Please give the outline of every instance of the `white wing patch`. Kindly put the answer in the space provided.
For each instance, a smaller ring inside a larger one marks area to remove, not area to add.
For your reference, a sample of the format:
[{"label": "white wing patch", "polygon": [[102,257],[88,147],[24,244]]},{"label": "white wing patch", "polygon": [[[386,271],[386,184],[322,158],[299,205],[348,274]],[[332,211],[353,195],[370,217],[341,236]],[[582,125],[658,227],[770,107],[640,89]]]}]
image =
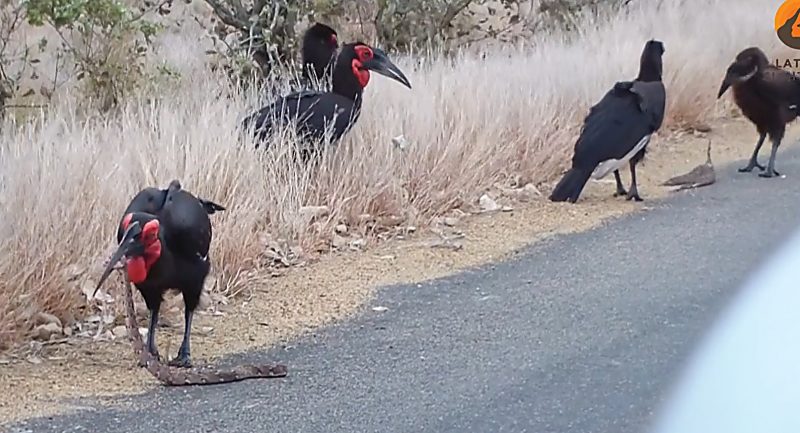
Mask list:
[{"label": "white wing patch", "polygon": [[610,173],[621,168],[637,153],[649,143],[651,137],[650,133],[641,139],[632,150],[627,153],[622,159],[609,159],[602,162],[596,167],[591,176],[591,178],[597,180],[601,179]]}]

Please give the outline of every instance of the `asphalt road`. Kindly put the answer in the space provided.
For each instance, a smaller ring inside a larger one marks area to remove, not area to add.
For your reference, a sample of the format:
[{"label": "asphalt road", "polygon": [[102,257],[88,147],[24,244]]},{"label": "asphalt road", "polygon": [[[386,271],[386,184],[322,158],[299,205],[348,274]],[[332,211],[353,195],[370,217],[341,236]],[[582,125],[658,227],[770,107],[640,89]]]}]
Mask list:
[{"label": "asphalt road", "polygon": [[[209,387],[159,389],[142,396],[126,399],[120,409],[102,409],[18,424],[11,431],[54,432],[336,432],[610,432],[646,432],[697,340],[738,290],[740,283],[800,224],[800,154],[792,148],[780,153],[777,169],[789,177],[770,180],[735,172],[735,167],[722,168],[715,185],[658,202],[649,211],[625,217],[589,232],[556,237],[524,250],[508,261],[422,284],[384,288],[358,317],[299,340],[292,348],[242,355],[231,361],[282,361],[291,368],[288,378],[250,381]],[[382,313],[371,310],[377,304],[389,308]]]}]

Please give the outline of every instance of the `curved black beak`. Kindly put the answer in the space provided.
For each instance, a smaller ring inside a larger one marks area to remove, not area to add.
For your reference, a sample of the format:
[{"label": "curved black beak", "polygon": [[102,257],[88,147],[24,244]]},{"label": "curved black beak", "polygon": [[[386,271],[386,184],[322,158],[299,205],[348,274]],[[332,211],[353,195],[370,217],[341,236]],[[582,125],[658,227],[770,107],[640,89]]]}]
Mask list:
[{"label": "curved black beak", "polygon": [[138,221],[134,221],[127,228],[117,249],[110,258],[102,275],[93,293],[92,298],[94,297],[101,286],[112,272],[113,268],[130,249],[133,244],[135,236],[142,232]]},{"label": "curved black beak", "polygon": [[397,81],[404,85],[410,89],[412,88],[410,82],[401,70],[389,59],[387,54],[382,50],[377,48],[373,48],[373,58],[363,64],[364,67],[375,72]]},{"label": "curved black beak", "polygon": [[730,86],[731,85],[731,81],[728,75],[727,74],[721,85],[719,89],[717,99],[719,99],[727,90]]},{"label": "curved black beak", "polygon": [[742,70],[745,66],[738,64],[735,62],[730,65],[726,71],[726,74],[718,93],[718,98],[722,96],[730,86],[749,81],[759,72],[759,68],[757,65],[747,72],[743,74]]}]

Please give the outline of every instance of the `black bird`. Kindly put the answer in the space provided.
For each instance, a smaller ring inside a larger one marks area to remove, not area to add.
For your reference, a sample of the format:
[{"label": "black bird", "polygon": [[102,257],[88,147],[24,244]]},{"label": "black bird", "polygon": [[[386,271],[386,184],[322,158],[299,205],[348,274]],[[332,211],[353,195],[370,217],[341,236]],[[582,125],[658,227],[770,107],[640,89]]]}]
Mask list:
[{"label": "black bird", "polygon": [[302,59],[302,78],[307,83],[311,83],[314,77],[322,82],[328,80],[334,66],[339,45],[337,32],[332,28],[324,24],[316,23],[308,28],[304,34],[301,53]]},{"label": "black bird", "polygon": [[[167,189],[162,189],[154,187],[147,187],[138,192],[131,201],[123,213],[123,215],[134,212],[141,212],[158,215],[166,203],[170,187],[175,187],[180,189],[180,184],[173,181]],[[226,210],[225,207],[211,201],[198,197],[197,199],[209,215]],[[121,226],[118,232],[118,241],[120,240],[123,232]]]},{"label": "black bird", "polygon": [[[549,197],[552,202],[569,201],[573,203],[577,200],[590,177],[601,178],[613,170],[616,182],[616,192],[613,196],[626,195],[628,200],[642,201],[637,188],[635,167],[644,157],[651,135],[660,128],[664,118],[666,97],[662,77],[662,56],[665,51],[662,41],[650,40],[645,45],[641,56],[638,76],[632,81],[617,82],[591,110],[585,119],[581,134],[575,145],[571,169],[563,176]],[[621,182],[619,169],[626,161],[630,164],[631,180],[630,190],[626,192]]]},{"label": "black bird", "polygon": [[[800,79],[791,73],[770,64],[764,52],[756,47],[749,47],[740,52],[728,68],[718,93],[718,99],[726,92],[729,87],[733,88],[734,101],[744,114],[756,127],[759,137],[751,157],[747,165],[739,169],[740,172],[750,172],[756,167],[763,171],[758,176],[767,178],[780,175],[774,168],[777,150],[784,136],[786,124],[796,119],[800,111]],[[757,162],[757,156],[768,133],[772,142],[772,148],[767,168]]]},{"label": "black bird", "polygon": [[97,286],[99,288],[111,272],[115,264],[124,257],[125,269],[129,279],[141,293],[150,312],[149,330],[147,340],[147,350],[157,358],[158,354],[155,342],[155,335],[160,307],[164,293],[170,290],[176,290],[182,293],[185,307],[185,327],[183,340],[176,358],[169,362],[172,366],[191,367],[190,346],[190,336],[193,313],[198,305],[204,282],[210,270],[209,249],[213,233],[208,214],[225,209],[221,206],[207,200],[199,199],[181,187],[179,181],[173,180],[167,189],[147,188],[141,191],[134,197],[126,210],[118,227],[117,239],[119,246],[108,262]]},{"label": "black bird", "polygon": [[302,139],[320,140],[325,136],[326,128],[331,127],[331,143],[338,141],[353,125],[359,117],[362,103],[363,91],[370,79],[370,70],[393,79],[411,89],[411,84],[400,69],[392,63],[385,52],[361,42],[356,42],[343,45],[334,67],[332,77],[332,91],[328,92],[305,90],[294,92],[282,97],[244,119],[242,126],[246,129],[253,127],[256,135],[256,149],[262,140],[268,138],[273,130],[273,122],[288,124],[297,120],[296,129]]}]

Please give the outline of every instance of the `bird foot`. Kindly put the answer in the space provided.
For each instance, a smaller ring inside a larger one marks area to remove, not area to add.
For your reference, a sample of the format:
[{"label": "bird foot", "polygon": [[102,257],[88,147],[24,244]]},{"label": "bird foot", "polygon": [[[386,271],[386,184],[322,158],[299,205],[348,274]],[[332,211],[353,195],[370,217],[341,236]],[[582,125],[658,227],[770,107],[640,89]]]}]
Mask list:
[{"label": "bird foot", "polygon": [[765,171],[763,172],[758,174],[759,177],[766,178],[777,177],[781,176],[778,172],[773,169],[770,173],[770,171]]},{"label": "bird foot", "polygon": [[628,201],[632,200],[637,202],[641,202],[644,200],[639,196],[638,192],[629,192],[626,197],[627,202]]},{"label": "bird foot", "polygon": [[625,196],[629,193],[624,189],[619,189],[621,190],[617,190],[613,195],[613,197]]},{"label": "bird foot", "polygon": [[190,358],[187,354],[181,355],[180,354],[173,359],[174,360],[169,361],[168,365],[173,367],[186,368],[192,368],[192,363]]},{"label": "bird foot", "polygon": [[760,164],[756,163],[751,163],[753,164],[749,164],[746,166],[738,169],[738,171],[743,173],[746,172],[750,172],[756,167],[763,171],[767,168],[766,167]]}]

